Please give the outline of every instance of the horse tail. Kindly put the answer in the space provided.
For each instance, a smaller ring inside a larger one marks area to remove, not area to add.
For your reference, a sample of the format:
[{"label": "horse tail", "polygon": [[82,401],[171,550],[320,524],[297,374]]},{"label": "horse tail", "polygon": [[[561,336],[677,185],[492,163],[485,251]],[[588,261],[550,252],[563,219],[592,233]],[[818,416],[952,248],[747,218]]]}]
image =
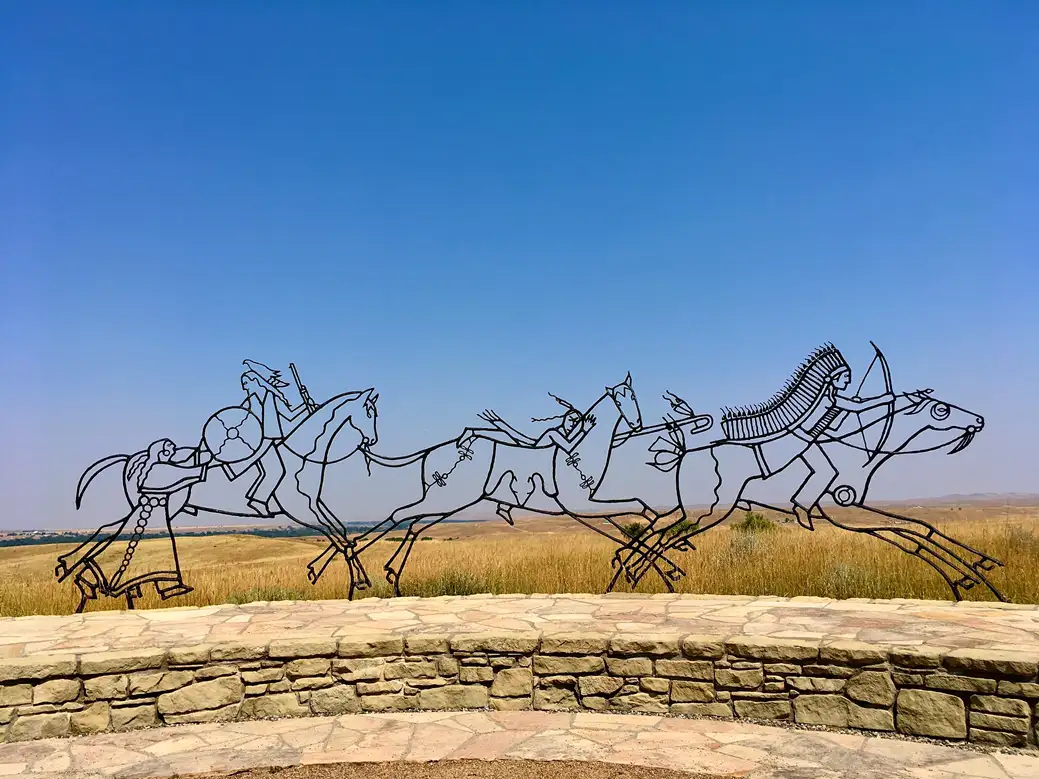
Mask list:
[{"label": "horse tail", "polygon": [[721,466],[716,449],[712,447],[710,451],[714,467],[715,484],[713,492],[714,499],[711,506],[712,513],[719,504],[721,500],[721,490],[724,480],[721,470]]},{"label": "horse tail", "polygon": [[97,461],[87,468],[81,477],[77,485],[75,504],[77,511],[81,506],[82,498],[91,481],[99,474],[110,467],[118,463],[126,463],[130,460],[130,455],[122,454],[110,456]]},{"label": "horse tail", "polygon": [[713,469],[715,480],[712,492],[713,500],[708,510],[696,518],[696,524],[704,519],[711,516],[721,501],[721,489],[724,480],[721,472],[720,463],[717,453],[716,447],[712,446],[709,451],[713,465]]}]

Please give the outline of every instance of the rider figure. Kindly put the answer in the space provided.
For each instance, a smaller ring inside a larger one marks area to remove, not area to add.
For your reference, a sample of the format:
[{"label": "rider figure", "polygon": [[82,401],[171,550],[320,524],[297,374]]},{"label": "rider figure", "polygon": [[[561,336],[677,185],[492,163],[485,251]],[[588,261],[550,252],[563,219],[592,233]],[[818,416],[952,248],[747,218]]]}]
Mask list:
[{"label": "rider figure", "polygon": [[479,416],[494,425],[494,429],[476,428],[466,428],[458,439],[460,448],[466,448],[469,441],[474,438],[481,438],[507,444],[520,446],[526,448],[546,448],[554,445],[563,451],[570,453],[591,429],[595,423],[594,415],[581,413],[574,406],[550,393],[557,403],[567,409],[563,414],[545,418],[532,418],[531,422],[543,422],[561,419],[559,424],[548,428],[535,439],[515,429],[493,411],[488,410]]},{"label": "rider figure", "polygon": [[[458,439],[459,449],[468,453],[470,444],[474,438],[481,438],[505,444],[535,449],[556,446],[559,450],[570,454],[597,422],[593,414],[583,414],[570,403],[549,393],[557,402],[566,409],[563,414],[545,418],[532,418],[531,422],[545,422],[560,419],[560,423],[545,430],[536,438],[524,434],[507,423],[493,411],[487,409],[480,417],[494,425],[494,429],[480,428],[466,428]],[[496,512],[511,525],[514,524],[511,507],[504,503],[499,503]]]},{"label": "rider figure", "polygon": [[[810,513],[832,484],[838,472],[820,445],[820,439],[839,428],[848,412],[861,412],[890,403],[895,399],[891,392],[868,398],[849,397],[840,393],[851,384],[851,369],[841,353],[830,344],[815,351],[796,372],[784,390],[763,406],[727,412],[721,423],[730,440],[746,442],[754,449],[763,475],[768,478],[799,459],[809,466],[810,474],[792,498],[795,515],[799,524],[809,530],[815,529]],[[795,418],[794,423],[784,425],[781,420]]]},{"label": "rider figure", "polygon": [[281,390],[289,384],[280,378],[280,372],[254,361],[244,360],[246,368],[241,377],[241,385],[247,396],[241,405],[260,418],[262,429],[262,441],[256,452],[248,459],[232,466],[232,479],[236,479],[253,465],[257,465],[260,475],[246,494],[247,503],[258,515],[266,517],[273,516],[274,512],[269,505],[269,501],[285,474],[285,469],[276,445],[285,439],[284,422],[293,423],[308,411],[306,404],[292,405]]}]

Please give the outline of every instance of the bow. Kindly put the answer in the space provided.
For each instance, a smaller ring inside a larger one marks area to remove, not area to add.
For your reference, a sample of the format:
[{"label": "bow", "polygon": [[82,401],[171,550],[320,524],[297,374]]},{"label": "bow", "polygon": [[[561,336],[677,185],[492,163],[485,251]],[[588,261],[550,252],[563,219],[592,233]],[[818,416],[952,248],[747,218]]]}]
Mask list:
[{"label": "bow", "polygon": [[860,400],[861,392],[869,375],[877,361],[879,360],[883,373],[886,394],[892,395],[892,399],[885,404],[887,411],[885,415],[884,427],[875,449],[871,452],[866,444],[865,431],[861,419],[861,412],[855,412],[861,430],[866,451],[869,455],[867,465],[871,463],[882,451],[889,435],[893,423],[894,407],[893,387],[889,365],[884,355],[874,342],[870,341],[875,351],[875,356],[864,374],[856,393],[855,399]]}]

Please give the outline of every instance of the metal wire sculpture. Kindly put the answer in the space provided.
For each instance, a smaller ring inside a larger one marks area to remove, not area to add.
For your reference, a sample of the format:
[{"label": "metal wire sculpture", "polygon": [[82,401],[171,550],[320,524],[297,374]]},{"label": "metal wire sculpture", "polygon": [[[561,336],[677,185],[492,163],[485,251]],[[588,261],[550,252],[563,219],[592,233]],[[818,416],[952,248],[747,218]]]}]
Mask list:
[{"label": "metal wire sculpture", "polygon": [[[791,515],[809,532],[820,519],[839,528],[876,537],[924,561],[941,575],[957,600],[979,583],[1003,601],[1007,600],[985,574],[1004,563],[954,540],[926,522],[868,505],[866,499],[875,472],[894,457],[947,449],[950,455],[964,450],[985,425],[982,416],[934,398],[930,389],[895,394],[887,361],[879,348],[853,396],[845,393],[853,377],[850,366],[836,347],[828,343],[812,352],[778,393],[761,405],[722,410],[722,437],[697,446],[688,440],[713,428],[714,420],[673,393],[663,395],[674,411],[656,425],[645,427],[630,373],[583,410],[551,394],[563,410],[556,416],[530,419],[544,426],[534,435],[521,432],[489,409],[480,416],[489,426],[465,428],[458,437],[397,458],[377,453],[377,393],[372,389],[340,394],[321,404],[314,403],[294,364],[289,366],[301,404],[290,403],[279,371],[246,359],[241,379],[244,402],[215,412],[205,423],[198,446],[183,449],[163,438],[137,454],[105,457],[88,467],[76,488],[77,509],[94,477],[121,463],[123,488],[130,510],[124,518],[100,527],[90,539],[57,560],[59,581],[71,577],[81,593],[77,612],[100,595],[125,599],[129,609],[148,584],[164,599],[191,592],[181,572],[172,522],[178,514],[203,511],[242,517],[283,517],[324,534],[329,544],[308,566],[308,578],[315,584],[333,560],[342,555],[349,574],[348,598],[372,586],[359,555],[403,524],[408,528],[383,570],[396,595],[401,594],[401,577],[417,539],[431,527],[477,504],[488,502],[512,526],[515,511],[569,517],[616,543],[610,591],[624,578],[633,589],[652,571],[672,590],[685,573],[668,555],[695,549],[690,540],[739,511],[757,507]],[[403,487],[394,493],[396,510],[356,535],[323,499],[327,466],[361,456],[367,473],[394,471]],[[647,466],[674,476],[661,511],[637,496],[607,498],[599,492],[615,451],[628,446],[648,455]],[[805,477],[786,505],[757,497],[762,486],[793,469]],[[147,527],[159,520],[164,526],[162,552],[143,562],[135,551]],[[875,518],[866,524],[841,522],[819,504],[827,497],[839,506],[860,508]],[[233,500],[216,501],[197,492],[198,486],[220,478],[237,487]],[[884,391],[866,396],[862,391],[875,367],[880,366]],[[649,522],[643,533],[632,535],[621,521],[636,514]]]}]

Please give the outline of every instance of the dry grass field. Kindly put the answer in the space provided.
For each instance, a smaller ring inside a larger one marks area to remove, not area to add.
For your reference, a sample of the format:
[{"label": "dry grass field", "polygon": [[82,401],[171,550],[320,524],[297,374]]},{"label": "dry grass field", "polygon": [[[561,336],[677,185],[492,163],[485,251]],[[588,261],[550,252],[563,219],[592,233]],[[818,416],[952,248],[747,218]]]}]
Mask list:
[{"label": "dry grass field", "polygon": [[[750,533],[719,526],[697,538],[697,551],[672,555],[688,574],[678,585],[679,592],[754,595],[950,599],[950,594],[941,578],[924,563],[880,541],[820,524],[813,533],[794,524],[777,524],[773,530]],[[417,543],[403,579],[404,594],[426,596],[490,593],[603,593],[611,576],[612,543],[564,519],[520,519],[513,529],[501,522],[437,526],[427,539]],[[326,545],[319,539],[279,539],[232,535],[211,537],[181,536],[179,544],[185,581],[196,589],[191,594],[162,603],[150,587],[138,608],[278,600],[333,599],[347,596],[347,579],[342,561],[332,564],[316,586],[306,579],[306,565]],[[922,508],[907,513],[930,520],[952,536],[1003,561],[1007,567],[992,572],[991,579],[1014,602],[1039,603],[1039,509],[1018,507],[1007,510],[1001,508]],[[0,548],[0,616],[72,613],[78,595],[72,582],[58,583],[54,576],[55,558],[72,547],[56,544]],[[375,586],[366,595],[391,596],[381,570],[397,543],[384,540],[361,557]],[[88,610],[123,608],[125,601],[103,599],[89,604]],[[664,592],[660,578],[646,577],[639,592]],[[137,554],[148,555],[160,541],[144,541]],[[972,598],[993,600],[988,592],[975,587]]]}]

